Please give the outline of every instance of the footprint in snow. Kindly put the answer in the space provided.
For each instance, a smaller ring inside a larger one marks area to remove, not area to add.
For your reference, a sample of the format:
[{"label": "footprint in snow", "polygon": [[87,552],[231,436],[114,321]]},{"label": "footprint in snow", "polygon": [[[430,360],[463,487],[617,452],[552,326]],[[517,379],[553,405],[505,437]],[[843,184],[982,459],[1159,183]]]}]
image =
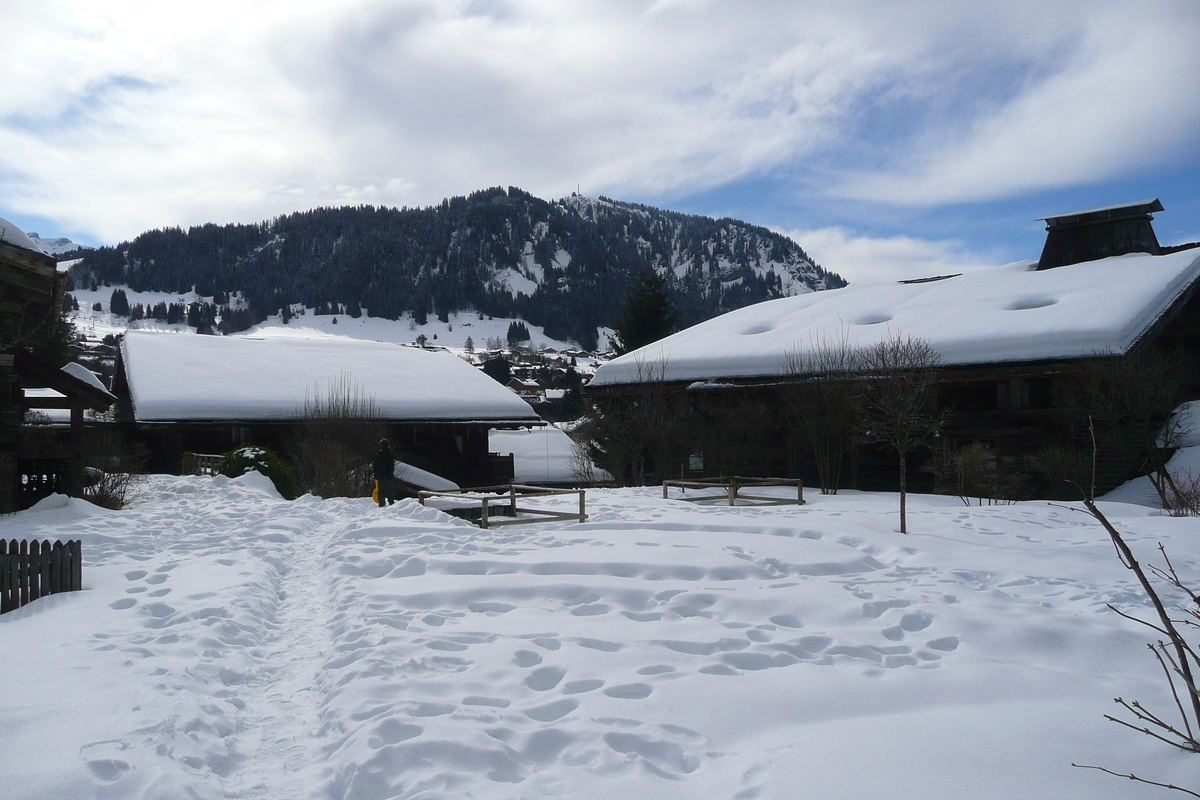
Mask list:
[{"label": "footprint in snow", "polygon": [[547,666],[533,670],[525,679],[525,684],[530,688],[536,691],[547,691],[556,687],[561,681],[565,675],[565,669],[555,666]]}]

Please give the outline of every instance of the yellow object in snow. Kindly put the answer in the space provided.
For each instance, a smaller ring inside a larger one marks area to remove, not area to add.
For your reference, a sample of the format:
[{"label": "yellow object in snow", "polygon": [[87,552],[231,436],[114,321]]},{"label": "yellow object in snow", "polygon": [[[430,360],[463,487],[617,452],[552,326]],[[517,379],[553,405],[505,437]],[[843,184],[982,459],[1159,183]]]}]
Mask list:
[{"label": "yellow object in snow", "polygon": [[371,494],[372,498],[377,504],[379,499],[379,484],[377,479],[374,483],[374,487]]}]

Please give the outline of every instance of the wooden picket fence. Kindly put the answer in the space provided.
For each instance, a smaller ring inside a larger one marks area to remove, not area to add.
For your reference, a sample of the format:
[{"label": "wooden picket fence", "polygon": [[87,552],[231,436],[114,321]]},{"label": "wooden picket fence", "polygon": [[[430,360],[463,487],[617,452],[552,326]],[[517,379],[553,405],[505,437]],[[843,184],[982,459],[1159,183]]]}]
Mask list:
[{"label": "wooden picket fence", "polygon": [[63,541],[24,541],[0,539],[0,614],[15,610],[41,597],[57,593],[82,590],[82,548],[80,540]]}]

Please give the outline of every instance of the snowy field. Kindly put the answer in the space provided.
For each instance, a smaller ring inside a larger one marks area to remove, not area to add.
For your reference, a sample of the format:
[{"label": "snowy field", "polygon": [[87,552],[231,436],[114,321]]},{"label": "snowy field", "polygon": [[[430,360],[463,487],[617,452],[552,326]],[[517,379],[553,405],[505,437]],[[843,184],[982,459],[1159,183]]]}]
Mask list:
[{"label": "snowy field", "polygon": [[[516,318],[479,318],[478,313],[452,312],[445,323],[430,315],[425,325],[418,325],[409,313],[396,320],[366,316],[355,318],[345,315],[317,315],[312,308],[302,309],[296,305],[294,310],[300,314],[284,324],[279,313],[245,331],[243,335],[265,336],[332,337],[412,344],[421,335],[427,336],[428,344],[445,347],[456,352],[462,352],[469,337],[476,350],[484,350],[488,339],[505,340],[509,326]],[[161,302],[168,303],[212,302],[212,297],[190,293],[136,292],[124,286],[106,286],[94,291],[78,288],[71,292],[81,305],[79,311],[74,313],[73,320],[80,332],[97,339],[109,334],[118,335],[129,329],[195,332],[184,324],[169,324],[151,319],[133,321],[107,311],[114,289],[124,289],[131,306],[139,304],[149,307]],[[574,343],[554,339],[546,335],[540,326],[525,323],[531,335],[530,345],[535,350],[545,345],[560,350],[576,347]],[[612,329],[600,328],[600,346],[605,348]],[[95,303],[101,303],[102,311],[92,310]],[[586,360],[579,367],[590,366]]]},{"label": "snowy field", "polygon": [[[6,798],[636,798],[1109,799],[1164,797],[1171,793],[1069,766],[1080,761],[1198,787],[1198,760],[1103,720],[1117,694],[1168,712],[1170,703],[1141,629],[1104,606],[1147,615],[1151,611],[1097,524],[1084,515],[1044,503],[965,508],[955,497],[913,497],[909,536],[897,535],[894,494],[811,496],[807,507],[707,508],[660,498],[658,489],[589,490],[589,521],[481,530],[408,501],[381,511],[365,499],[280,501],[255,473],[242,479],[155,476],[132,508],[116,513],[58,497],[0,522],[2,536],[82,538],[85,591],[43,599],[0,618],[0,768]],[[1183,574],[1200,577],[1200,521],[1161,516],[1140,505],[1103,503],[1145,562],[1163,541]]]}]

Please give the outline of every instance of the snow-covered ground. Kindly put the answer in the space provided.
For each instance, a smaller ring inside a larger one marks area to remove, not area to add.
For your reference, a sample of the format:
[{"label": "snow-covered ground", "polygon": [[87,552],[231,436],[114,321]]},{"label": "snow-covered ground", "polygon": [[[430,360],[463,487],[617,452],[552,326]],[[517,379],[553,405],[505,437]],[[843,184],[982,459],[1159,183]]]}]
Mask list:
[{"label": "snow-covered ground", "polygon": [[[114,513],[60,498],[0,520],[0,536],[83,539],[85,592],[48,597],[0,618],[0,774],[10,798],[638,798],[1121,799],[1163,797],[1163,791],[1069,766],[1074,760],[1198,787],[1197,759],[1101,719],[1119,694],[1168,713],[1171,705],[1141,629],[1105,607],[1146,615],[1151,611],[1099,526],[1087,516],[1045,503],[966,508],[954,497],[912,497],[909,536],[896,533],[895,495],[850,493],[774,508],[701,507],[660,497],[658,489],[589,490],[588,521],[481,530],[410,501],[379,510],[367,499],[281,501],[256,473],[242,479],[154,476],[132,508]],[[1101,504],[1146,562],[1161,540],[1185,576],[1200,576],[1200,521],[1159,516],[1139,505]]]},{"label": "snow-covered ground", "polygon": [[573,483],[611,480],[611,476],[605,471],[590,465],[583,471],[591,474],[580,475],[579,458],[587,458],[581,454],[577,456],[571,439],[564,431],[552,424],[539,428],[528,428],[513,430],[490,430],[489,435],[489,450],[504,455],[511,453],[514,457],[515,481],[519,483]]},{"label": "snow-covered ground", "polygon": [[[506,341],[508,327],[516,318],[480,318],[477,313],[457,312],[449,314],[445,323],[432,316],[421,326],[408,314],[397,320],[363,316],[355,319],[347,315],[316,315],[311,307],[285,324],[277,313],[244,333],[251,335],[272,335],[310,337],[326,336],[410,344],[423,334],[431,344],[462,352],[469,337],[475,350],[484,350],[489,339]],[[98,338],[108,334],[118,335],[131,327],[147,330],[195,331],[182,324],[171,324],[147,318],[131,323],[129,319],[108,312],[113,290],[123,288],[131,306],[139,304],[149,307],[161,302],[168,304],[212,301],[212,297],[203,297],[194,293],[135,292],[126,287],[106,286],[95,291],[77,288],[71,292],[81,305],[73,320],[80,331]],[[531,335],[530,345],[535,349],[545,346],[561,350],[573,348],[575,344],[548,337],[540,326],[525,323]],[[601,345],[605,346],[610,329],[601,329]],[[101,311],[93,310],[96,303],[101,305]]]}]

